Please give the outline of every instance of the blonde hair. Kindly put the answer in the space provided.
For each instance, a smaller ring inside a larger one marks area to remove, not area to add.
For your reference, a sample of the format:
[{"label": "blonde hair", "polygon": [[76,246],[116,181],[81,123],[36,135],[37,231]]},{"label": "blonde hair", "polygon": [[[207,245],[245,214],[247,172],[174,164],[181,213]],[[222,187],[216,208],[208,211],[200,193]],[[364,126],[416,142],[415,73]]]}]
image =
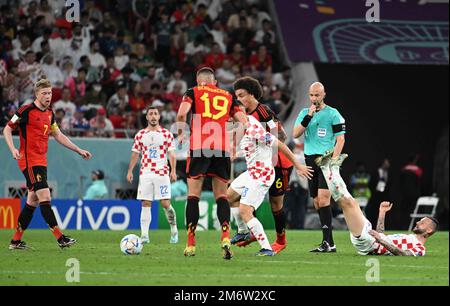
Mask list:
[{"label": "blonde hair", "polygon": [[37,82],[36,83],[34,87],[36,93],[38,91],[41,89],[47,88],[51,88],[52,87],[51,82],[47,79],[41,79]]}]

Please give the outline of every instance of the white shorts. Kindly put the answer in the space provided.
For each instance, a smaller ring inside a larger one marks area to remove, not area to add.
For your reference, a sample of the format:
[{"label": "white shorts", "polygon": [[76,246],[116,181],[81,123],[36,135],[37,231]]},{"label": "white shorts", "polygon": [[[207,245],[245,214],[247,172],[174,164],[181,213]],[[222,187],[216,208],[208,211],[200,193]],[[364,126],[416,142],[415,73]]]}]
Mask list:
[{"label": "white shorts", "polygon": [[259,181],[255,180],[249,175],[248,170],[239,176],[231,183],[230,187],[241,196],[240,203],[254,207],[255,211],[261,205],[269,189],[273,182],[273,180],[266,185]]},{"label": "white shorts", "polygon": [[350,238],[352,243],[360,255],[367,255],[373,251],[374,251],[376,242],[375,238],[370,235],[368,231],[372,230],[372,226],[370,222],[365,218],[365,224],[361,234],[359,238],[354,237],[350,232]]},{"label": "white shorts", "polygon": [[144,200],[149,201],[167,199],[171,199],[171,189],[170,180],[169,176],[145,176],[139,176],[139,182],[137,194],[137,200]]}]

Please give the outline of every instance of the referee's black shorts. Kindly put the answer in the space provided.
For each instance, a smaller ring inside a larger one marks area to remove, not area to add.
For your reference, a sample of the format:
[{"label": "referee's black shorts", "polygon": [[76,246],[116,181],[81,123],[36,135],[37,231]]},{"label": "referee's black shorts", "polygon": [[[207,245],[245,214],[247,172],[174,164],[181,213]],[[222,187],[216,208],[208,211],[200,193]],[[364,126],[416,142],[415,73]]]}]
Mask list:
[{"label": "referee's black shorts", "polygon": [[309,191],[310,195],[312,198],[316,198],[318,195],[318,189],[324,189],[328,190],[328,187],[325,179],[323,175],[322,171],[319,166],[316,165],[315,160],[316,158],[322,156],[320,155],[305,155],[305,161],[306,165],[311,167],[314,171],[313,176],[311,180],[308,180]]}]

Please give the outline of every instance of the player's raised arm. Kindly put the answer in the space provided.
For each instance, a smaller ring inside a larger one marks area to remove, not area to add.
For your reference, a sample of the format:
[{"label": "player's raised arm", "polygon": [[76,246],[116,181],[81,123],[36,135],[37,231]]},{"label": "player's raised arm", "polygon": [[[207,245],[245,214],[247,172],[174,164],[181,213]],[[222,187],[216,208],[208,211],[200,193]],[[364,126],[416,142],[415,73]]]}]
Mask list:
[{"label": "player's raised arm", "polygon": [[385,219],[386,212],[388,212],[391,208],[393,204],[389,202],[385,201],[380,204],[379,213],[376,230],[379,233],[384,233]]}]

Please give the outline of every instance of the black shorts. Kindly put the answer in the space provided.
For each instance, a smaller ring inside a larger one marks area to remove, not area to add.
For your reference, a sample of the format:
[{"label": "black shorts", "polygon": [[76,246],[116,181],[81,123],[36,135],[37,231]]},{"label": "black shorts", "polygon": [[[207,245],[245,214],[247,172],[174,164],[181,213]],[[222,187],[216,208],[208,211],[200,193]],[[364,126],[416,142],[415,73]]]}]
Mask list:
[{"label": "black shorts", "polygon": [[322,155],[305,155],[305,161],[306,165],[311,167],[314,171],[313,176],[311,180],[308,180],[309,191],[310,195],[312,198],[316,198],[318,195],[318,189],[324,189],[328,190],[328,187],[325,179],[323,175],[322,171],[319,166],[316,165],[315,160],[318,157]]},{"label": "black shorts", "polygon": [[43,166],[34,166],[30,168],[26,168],[23,172],[24,175],[26,179],[27,188],[31,191],[37,191],[41,189],[44,189],[49,188],[47,181],[47,167]]},{"label": "black shorts", "polygon": [[186,170],[188,178],[191,178],[195,179],[201,177],[207,176],[216,177],[220,179],[225,182],[228,182],[230,178],[231,166],[231,161],[229,157],[224,154],[218,157],[214,156],[210,157],[207,157],[197,151],[195,157],[194,157],[192,150],[189,155],[187,162]]},{"label": "black shorts", "polygon": [[270,188],[269,191],[269,195],[272,196],[281,196],[285,194],[285,192],[289,190],[289,181],[291,173],[292,173],[293,167],[292,167],[285,169],[279,167],[275,167],[275,178],[274,182]]}]

